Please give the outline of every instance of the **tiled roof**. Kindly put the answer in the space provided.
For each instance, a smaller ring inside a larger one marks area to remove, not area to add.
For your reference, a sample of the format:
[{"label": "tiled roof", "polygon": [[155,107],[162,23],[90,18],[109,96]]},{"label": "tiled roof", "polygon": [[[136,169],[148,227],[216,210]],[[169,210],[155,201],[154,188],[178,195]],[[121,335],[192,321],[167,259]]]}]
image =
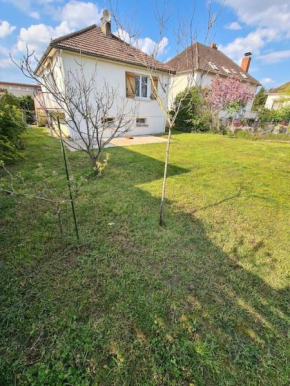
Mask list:
[{"label": "tiled roof", "polygon": [[68,35],[52,40],[48,48],[58,48],[102,58],[149,68],[167,72],[176,72],[171,67],[154,59],[152,56],[146,54],[140,50],[134,47],[112,34],[110,37],[105,35],[98,26],[94,25]]},{"label": "tiled roof", "polygon": [[[179,54],[172,59],[167,62],[166,64],[175,69],[177,73],[195,70],[199,70],[223,76],[229,76],[229,73],[224,70],[223,67],[231,71],[231,75],[238,77],[241,80],[252,83],[256,85],[260,85],[260,83],[248,73],[245,73],[239,65],[238,65],[223,53],[217,49],[204,45],[200,43],[196,42],[191,45]],[[215,70],[209,63],[213,63],[219,70]],[[243,77],[241,74],[241,72],[245,74],[247,78]],[[233,69],[237,74],[232,71]]]},{"label": "tiled roof", "polygon": [[268,93],[284,93],[288,91],[289,93],[290,87],[290,82],[288,82],[276,88],[273,88],[268,91]]},{"label": "tiled roof", "polygon": [[2,81],[0,81],[0,87],[3,86],[16,86],[30,88],[36,89],[34,88],[41,89],[41,87],[39,85],[35,84],[31,84],[17,83]]}]

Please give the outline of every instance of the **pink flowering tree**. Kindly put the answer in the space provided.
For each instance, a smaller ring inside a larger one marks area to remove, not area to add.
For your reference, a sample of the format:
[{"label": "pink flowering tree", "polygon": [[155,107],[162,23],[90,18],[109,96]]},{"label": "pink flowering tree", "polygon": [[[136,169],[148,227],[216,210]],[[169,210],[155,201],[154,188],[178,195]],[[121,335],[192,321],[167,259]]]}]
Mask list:
[{"label": "pink flowering tree", "polygon": [[239,80],[233,76],[230,76],[226,78],[223,78],[217,75],[213,78],[212,83],[210,87],[207,91],[207,101],[209,105],[218,129],[219,129],[219,111],[224,110],[231,114],[237,112],[240,108],[245,106],[248,102],[254,98],[254,91],[250,89],[249,83],[244,83]]}]

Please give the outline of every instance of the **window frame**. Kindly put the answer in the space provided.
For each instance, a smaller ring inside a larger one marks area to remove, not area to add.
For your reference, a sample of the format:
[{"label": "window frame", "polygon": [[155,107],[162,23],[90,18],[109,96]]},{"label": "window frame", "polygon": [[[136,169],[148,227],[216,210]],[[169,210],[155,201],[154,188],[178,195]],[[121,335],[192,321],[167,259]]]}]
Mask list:
[{"label": "window frame", "polygon": [[[146,74],[142,74],[136,73],[135,76],[135,99],[138,100],[146,100],[146,101],[150,100],[151,90],[151,81],[150,76],[149,76]],[[146,97],[142,96],[142,77],[147,78],[147,95]],[[139,79],[139,97],[137,94],[136,80],[137,76]]]},{"label": "window frame", "polygon": [[219,71],[219,69],[215,64],[214,62],[209,61],[208,63],[213,70],[218,71]]},{"label": "window frame", "polygon": [[[142,117],[137,117],[136,120],[136,125],[137,127],[148,126],[147,119],[148,118]],[[145,120],[142,122],[138,122],[138,120]]]},{"label": "window frame", "polygon": [[226,68],[228,67],[222,66],[222,68],[227,74],[231,74],[231,73],[230,69]]},{"label": "window frame", "polygon": [[240,71],[241,76],[245,79],[248,79],[248,77],[245,73],[241,72]]},{"label": "window frame", "polygon": [[107,128],[115,126],[116,118],[111,116],[106,116],[108,117],[102,117],[101,120],[102,124],[104,128]]}]

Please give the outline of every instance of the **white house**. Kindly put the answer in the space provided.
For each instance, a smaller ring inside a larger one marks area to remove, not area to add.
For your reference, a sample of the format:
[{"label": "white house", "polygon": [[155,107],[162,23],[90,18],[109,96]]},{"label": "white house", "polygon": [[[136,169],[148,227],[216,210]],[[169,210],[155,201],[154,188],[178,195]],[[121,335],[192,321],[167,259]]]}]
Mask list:
[{"label": "white house", "polygon": [[[59,89],[65,93],[65,81],[70,74],[78,71],[78,61],[82,61],[87,79],[91,77],[97,65],[96,80],[97,86],[101,91],[105,85],[118,91],[118,97],[111,109],[110,116],[105,119],[113,122],[118,106],[118,100],[125,99],[134,111],[138,111],[130,130],[131,135],[143,135],[161,133],[165,131],[166,120],[153,93],[154,85],[158,90],[158,94],[162,98],[164,106],[167,106],[167,89],[171,72],[175,72],[168,65],[160,62],[136,48],[126,43],[111,32],[111,20],[103,17],[101,27],[94,25],[62,37],[52,40],[34,72],[37,76],[42,77],[48,66],[53,69],[55,78],[59,85]],[[51,115],[65,116],[66,112],[62,110],[46,92],[43,86],[43,93],[39,98],[39,102],[44,101],[45,109],[49,110]],[[63,127],[65,134],[73,139],[78,139],[75,131],[67,126]],[[83,129],[85,133],[85,121]]]},{"label": "white house", "polygon": [[[173,104],[177,94],[184,90],[187,87],[197,86],[206,87],[210,86],[214,76],[218,75],[224,77],[233,76],[240,80],[249,84],[252,90],[256,91],[257,87],[261,85],[257,80],[250,75],[248,71],[250,66],[251,57],[249,52],[242,60],[241,66],[238,65],[218,49],[215,43],[211,43],[211,45],[207,46],[198,42],[195,42],[179,54],[167,62],[166,64],[175,69],[176,75],[171,79],[171,83],[169,99],[169,107]],[[243,118],[255,118],[256,114],[251,111],[253,102],[253,100],[244,107]],[[225,113],[221,112],[220,116],[222,117]]]},{"label": "white house", "polygon": [[2,81],[1,83],[0,81],[0,89],[4,89],[8,91],[10,93],[18,97],[24,96],[28,96],[34,97],[35,94],[41,90],[40,86],[39,86],[35,84],[28,84],[20,83],[6,82]]},{"label": "white house", "polygon": [[265,108],[276,110],[281,107],[283,107],[290,104],[290,82],[288,82],[274,89],[270,89],[267,94],[267,100],[266,98]]}]

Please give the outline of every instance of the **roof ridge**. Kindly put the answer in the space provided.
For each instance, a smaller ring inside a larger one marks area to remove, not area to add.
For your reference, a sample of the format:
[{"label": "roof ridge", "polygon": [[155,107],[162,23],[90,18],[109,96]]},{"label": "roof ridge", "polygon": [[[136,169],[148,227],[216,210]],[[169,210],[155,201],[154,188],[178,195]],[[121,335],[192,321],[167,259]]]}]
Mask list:
[{"label": "roof ridge", "polygon": [[89,30],[94,28],[98,28],[99,27],[95,24],[94,24],[77,31],[75,31],[73,32],[62,36],[54,39],[52,39],[50,43],[57,43],[65,39],[66,39],[77,36],[78,35],[85,32],[89,31]]}]

